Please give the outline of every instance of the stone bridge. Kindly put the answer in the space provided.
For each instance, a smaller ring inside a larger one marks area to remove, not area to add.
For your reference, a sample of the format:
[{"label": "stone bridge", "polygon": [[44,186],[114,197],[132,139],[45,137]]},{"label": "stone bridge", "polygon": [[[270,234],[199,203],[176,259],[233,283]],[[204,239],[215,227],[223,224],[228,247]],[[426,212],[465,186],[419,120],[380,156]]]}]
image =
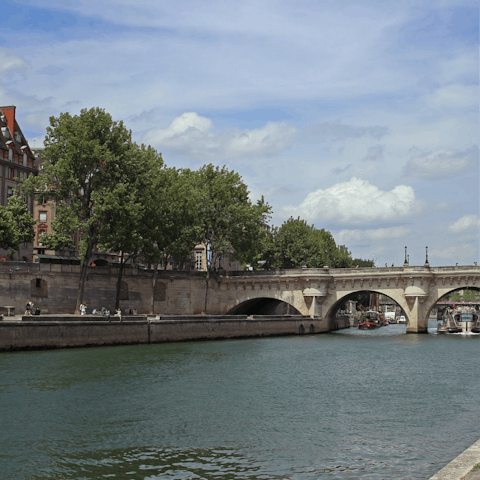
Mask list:
[{"label": "stone bridge", "polygon": [[407,319],[407,333],[422,333],[426,332],[430,312],[438,300],[447,293],[463,288],[480,289],[480,266],[431,267],[427,265],[396,267],[373,268],[337,269],[322,268],[314,269],[309,268],[285,270],[250,272],[239,272],[216,276],[210,283],[208,298],[208,313],[225,314],[249,313],[252,308],[257,313],[262,309],[267,313],[272,313],[281,305],[288,307],[286,313],[308,315],[322,320],[324,330],[333,330],[336,311],[349,295],[359,292],[375,292],[386,295],[396,302],[405,312]]}]

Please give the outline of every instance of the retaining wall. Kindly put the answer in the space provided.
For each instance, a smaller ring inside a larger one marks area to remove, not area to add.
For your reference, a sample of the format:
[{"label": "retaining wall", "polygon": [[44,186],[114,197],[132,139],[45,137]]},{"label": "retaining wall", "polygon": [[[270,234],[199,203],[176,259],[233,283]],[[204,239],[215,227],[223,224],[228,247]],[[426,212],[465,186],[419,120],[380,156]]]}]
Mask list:
[{"label": "retaining wall", "polygon": [[[288,317],[250,316],[241,315],[237,316],[203,316],[161,317],[151,321],[142,315],[134,319],[128,318],[106,320],[101,317],[89,316],[82,317],[76,316],[49,317],[39,316],[33,320],[31,316],[24,316],[21,322],[0,322],[0,351],[15,350],[95,346],[125,344],[144,344],[195,340],[309,334],[324,333],[328,331],[326,323],[321,320],[302,316]],[[338,328],[348,328],[348,323],[342,324]]]}]

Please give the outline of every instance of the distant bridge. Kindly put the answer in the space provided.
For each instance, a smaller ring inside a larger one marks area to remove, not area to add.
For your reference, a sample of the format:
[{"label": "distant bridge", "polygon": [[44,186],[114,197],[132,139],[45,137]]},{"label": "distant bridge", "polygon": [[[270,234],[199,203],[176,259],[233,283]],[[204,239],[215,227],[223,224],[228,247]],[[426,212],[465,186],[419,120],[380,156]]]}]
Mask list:
[{"label": "distant bridge", "polygon": [[252,272],[238,272],[217,276],[210,282],[209,291],[208,313],[224,314],[229,313],[247,313],[252,309],[257,311],[263,309],[265,313],[273,314],[282,301],[288,305],[292,314],[297,313],[321,319],[325,331],[334,330],[335,314],[341,304],[355,293],[368,291],[383,294],[394,300],[405,312],[407,319],[407,333],[426,333],[430,312],[438,300],[447,293],[463,288],[480,289],[480,267],[475,265],[471,266],[433,267],[426,265],[397,267],[343,269],[311,268]]}]

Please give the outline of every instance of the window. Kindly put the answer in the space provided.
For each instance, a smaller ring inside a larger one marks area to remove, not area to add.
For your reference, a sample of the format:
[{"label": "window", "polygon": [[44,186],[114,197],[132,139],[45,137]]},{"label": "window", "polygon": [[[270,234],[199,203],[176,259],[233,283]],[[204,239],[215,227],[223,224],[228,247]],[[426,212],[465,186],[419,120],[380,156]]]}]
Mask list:
[{"label": "window", "polygon": [[8,157],[9,161],[13,161],[13,150],[14,149],[10,148],[8,153]]},{"label": "window", "polygon": [[12,179],[15,177],[15,169],[10,167],[8,167],[7,174],[7,178]]},{"label": "window", "polygon": [[8,198],[12,196],[13,196],[14,192],[14,188],[10,186],[8,186],[7,189],[7,198]]},{"label": "window", "polygon": [[40,211],[39,214],[39,221],[42,222],[46,222],[47,220],[47,212],[45,211]]},{"label": "window", "polygon": [[27,166],[27,154],[25,151],[23,154],[23,165],[26,166]]},{"label": "window", "polygon": [[196,252],[196,257],[195,268],[199,270],[200,269],[202,269],[202,262],[203,252]]}]

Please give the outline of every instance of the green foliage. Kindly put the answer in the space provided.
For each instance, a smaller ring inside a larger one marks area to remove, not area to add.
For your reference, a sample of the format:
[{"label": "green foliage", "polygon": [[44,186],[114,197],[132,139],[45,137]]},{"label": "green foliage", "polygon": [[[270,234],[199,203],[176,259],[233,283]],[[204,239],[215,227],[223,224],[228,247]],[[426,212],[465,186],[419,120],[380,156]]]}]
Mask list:
[{"label": "green foliage", "polygon": [[294,268],[301,268],[305,262],[308,268],[322,267],[326,265],[336,268],[350,268],[354,266],[351,254],[344,245],[337,246],[331,233],[324,229],[316,230],[314,226],[307,225],[307,221],[291,217],[278,228],[274,228],[264,242],[264,259],[267,260],[266,267],[270,269],[283,268],[287,269]]},{"label": "green foliage", "polygon": [[365,259],[355,258],[354,260],[353,258],[351,263],[353,267],[357,267],[355,266],[362,267],[373,267],[374,265],[374,261]]},{"label": "green foliage", "polygon": [[459,302],[474,302],[479,301],[480,293],[476,290],[465,289],[462,296],[461,291],[456,291],[446,295],[440,299],[440,301]]},{"label": "green foliage", "polygon": [[32,242],[35,236],[34,229],[35,221],[29,211],[25,202],[24,198],[16,192],[9,198],[7,206],[0,206],[0,248],[10,250],[9,256],[12,258],[15,251],[18,251],[22,242]]},{"label": "green foliage", "polygon": [[55,211],[56,215],[51,225],[53,230],[51,233],[43,234],[39,240],[42,245],[46,245],[51,249],[63,252],[65,250],[74,250],[75,246],[72,239],[73,232],[75,232],[78,227],[78,220],[73,211],[64,200],[58,202]]},{"label": "green foliage", "polygon": [[187,169],[179,170],[172,168],[166,168],[159,171],[153,176],[153,180],[147,201],[147,213],[144,221],[145,235],[149,235],[151,240],[142,247],[141,255],[151,264],[159,263],[165,256],[174,258],[179,261],[186,261],[190,256],[193,248],[198,242],[200,231],[198,220],[200,201],[199,191],[196,187],[196,173]]},{"label": "green foliage", "polygon": [[124,158],[127,168],[133,172],[130,177],[125,177],[119,182],[104,189],[92,192],[92,200],[95,206],[94,212],[98,223],[98,244],[101,249],[114,252],[126,252],[128,257],[137,257],[146,243],[153,241],[149,231],[145,227],[152,210],[153,178],[157,170],[162,169],[163,163],[160,155],[150,147],[132,145],[131,149]]},{"label": "green foliage", "polygon": [[80,115],[72,116],[68,113],[63,113],[57,118],[51,117],[45,141],[43,156],[49,160],[44,163],[42,175],[29,177],[25,183],[26,187],[40,195],[58,202],[63,202],[56,211],[55,236],[45,235],[44,244],[51,248],[71,247],[70,235],[81,231],[80,255],[87,262],[93,246],[97,241],[99,223],[94,208],[94,191],[97,195],[104,193],[135,175],[135,166],[129,161],[134,145],[131,139],[131,132],[126,129],[122,122],[115,122],[102,108],[82,109]]},{"label": "green foliage", "polygon": [[209,246],[211,254],[210,271],[221,258],[230,255],[244,263],[254,263],[260,254],[266,232],[265,227],[272,209],[263,198],[253,205],[249,198],[247,187],[243,182],[240,175],[233,171],[229,171],[224,165],[221,169],[210,164],[203,167],[196,172],[195,187],[198,193],[199,201],[196,211],[198,216],[196,224],[198,229],[197,243],[203,243]]},{"label": "green foliage", "polygon": [[480,295],[478,291],[476,290],[465,289],[463,295],[463,301],[468,302],[475,302],[479,300]]},{"label": "green foliage", "polygon": [[6,250],[13,249],[16,245],[16,225],[14,221],[13,217],[11,213],[6,206],[0,206],[0,248]]}]

